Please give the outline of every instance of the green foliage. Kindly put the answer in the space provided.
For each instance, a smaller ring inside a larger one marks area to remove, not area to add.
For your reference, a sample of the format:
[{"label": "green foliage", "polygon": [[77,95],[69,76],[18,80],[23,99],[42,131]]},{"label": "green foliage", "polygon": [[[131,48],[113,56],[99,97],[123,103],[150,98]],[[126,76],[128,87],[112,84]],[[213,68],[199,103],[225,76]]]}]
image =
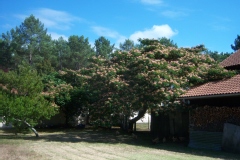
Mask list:
[{"label": "green foliage", "polygon": [[71,59],[67,62],[70,63],[68,67],[66,68],[70,69],[74,69],[77,70],[83,67],[85,67],[89,65],[89,63],[88,59],[94,55],[94,51],[90,44],[89,43],[88,38],[84,38],[84,36],[70,36],[68,40],[68,45],[70,49],[71,53],[70,58]]},{"label": "green foliage", "polygon": [[184,89],[188,87],[206,82],[210,80],[217,80],[226,77],[232,76],[235,73],[226,71],[208,56],[203,55],[202,53],[205,49],[203,45],[198,46],[191,48],[183,48],[167,47],[163,45],[157,40],[142,39],[140,41],[143,47],[140,49],[133,49],[128,52],[117,51],[112,54],[112,58],[108,59],[101,57],[94,57],[90,59],[92,63],[89,67],[78,71],[74,74],[80,76],[85,83],[84,84],[87,97],[88,105],[90,116],[90,121],[92,124],[109,127],[124,117],[129,117],[134,115],[134,113],[138,112],[138,117],[130,121],[133,122],[142,117],[146,111],[150,109],[154,111],[170,111],[182,109],[183,106],[176,100],[180,95],[184,93]]},{"label": "green foliage", "polygon": [[[90,112],[90,122],[96,125],[109,126],[119,122],[119,120],[125,117],[133,116],[135,112],[138,112],[138,118],[149,109],[156,111],[170,111],[178,109],[182,109],[177,99],[180,94],[184,93],[184,89],[199,84],[209,81],[216,80],[232,76],[235,72],[228,72],[221,67],[212,58],[219,62],[230,54],[224,53],[219,54],[209,51],[202,45],[190,48],[178,48],[177,44],[171,40],[166,38],[161,38],[157,40],[139,39],[140,44],[135,47],[133,41],[128,39],[122,44],[120,44],[120,50],[113,52],[114,47],[107,38],[101,37],[95,41],[95,51],[84,36],[70,36],[67,42],[62,38],[52,41],[42,23],[32,15],[31,15],[19,26],[2,35],[0,42],[0,62],[4,67],[13,69],[23,61],[31,63],[31,68],[25,64],[14,71],[8,73],[0,72],[0,76],[1,92],[0,96],[1,104],[0,109],[4,114],[9,122],[18,124],[16,119],[26,120],[35,125],[41,118],[47,118],[54,114],[54,108],[43,98],[43,94],[51,102],[59,106],[60,110],[65,113],[68,123],[72,117],[84,110]],[[29,113],[18,117],[16,110],[26,107],[30,108]],[[29,118],[33,111],[41,117]],[[9,108],[15,106],[14,114],[10,114]],[[49,116],[46,113],[41,114],[39,108],[48,111]],[[42,78],[37,74],[37,70],[41,74]],[[55,70],[62,70],[58,73],[53,71]],[[38,106],[37,108],[32,107],[31,113],[31,106]],[[238,41],[236,38],[235,48]],[[97,57],[91,57],[95,54]]]},{"label": "green foliage", "polygon": [[171,40],[165,37],[163,37],[159,39],[160,44],[161,44],[167,47],[173,47],[178,48],[177,44],[172,41],[174,40]]},{"label": "green foliage", "polygon": [[18,131],[27,127],[23,122],[27,122],[33,126],[37,124],[40,120],[44,119],[48,119],[56,113],[56,109],[45,99],[42,93],[43,87],[42,81],[40,76],[38,76],[37,72],[26,64],[22,64],[24,65],[20,65],[17,71],[11,71],[7,73],[1,72],[0,83],[1,84],[0,91],[0,108],[3,112],[4,119],[7,123],[11,123]]},{"label": "green foliage", "polygon": [[234,76],[236,74],[235,71],[231,71],[227,72],[224,71],[224,68],[219,67],[216,63],[215,65],[213,65],[210,67],[205,75],[206,75],[205,79],[207,80],[205,81],[213,81],[220,80],[224,78],[228,78]]},{"label": "green foliage", "polygon": [[[82,113],[85,101],[85,97],[84,93],[85,93],[80,84],[79,85],[78,87],[73,87],[70,83],[75,84],[76,77],[73,78],[73,74],[65,74],[72,72],[72,70],[63,72],[62,70],[60,73],[53,73],[49,75],[45,75],[43,78],[44,88],[45,94],[48,99],[58,106],[59,106],[59,110],[65,115],[66,121],[65,120],[66,126],[72,126],[71,122],[75,117],[80,115]],[[66,79],[68,83],[65,81]]]},{"label": "green foliage", "polygon": [[206,50],[205,53],[206,54],[208,55],[216,61],[219,62],[221,62],[231,55],[233,53],[227,53],[229,52],[223,53],[224,52],[219,53],[216,51],[212,52],[214,51]]},{"label": "green foliage", "polygon": [[56,66],[59,66],[57,67],[59,70],[63,70],[61,69],[69,67],[70,55],[70,49],[68,45],[68,42],[61,37],[58,40],[54,41],[55,47],[55,53],[58,61]]},{"label": "green foliage", "polygon": [[6,66],[4,67],[9,68],[9,67],[13,66],[13,60],[12,49],[8,43],[2,39],[0,39],[0,67]]},{"label": "green foliage", "polygon": [[[29,63],[33,66],[37,68],[37,70],[43,74],[50,73],[53,69],[57,70],[65,68],[77,70],[88,65],[88,58],[94,55],[94,50],[89,43],[87,38],[76,36],[70,36],[68,41],[64,40],[62,36],[57,40],[51,40],[51,37],[47,33],[47,29],[45,29],[43,23],[42,23],[32,15],[28,16],[21,25],[14,28],[7,32],[2,34],[0,41],[0,60],[1,66],[14,69],[19,64],[23,61],[25,61]],[[109,54],[113,51],[113,46],[110,46],[110,42],[104,38],[100,38],[98,42],[96,47],[100,54]]]},{"label": "green foliage", "polygon": [[119,44],[120,50],[125,51],[129,51],[134,48],[134,42],[132,40],[128,39],[127,39],[123,42],[125,43],[121,43]]},{"label": "green foliage", "polygon": [[231,44],[231,48],[235,51],[238,51],[236,50],[240,49],[240,37],[238,34],[237,37],[234,41],[234,44]]},{"label": "green foliage", "polygon": [[112,52],[114,48],[114,45],[111,45],[109,40],[108,40],[104,37],[103,36],[99,37],[96,41],[95,39],[95,42],[96,56],[101,56],[107,58],[109,58],[110,57]]},{"label": "green foliage", "polygon": [[167,56],[166,58],[167,60],[171,60],[172,61],[177,60],[183,56],[183,54],[179,51],[181,50],[171,50]]},{"label": "green foliage", "polygon": [[54,69],[51,64],[50,60],[46,59],[42,60],[41,62],[37,63],[36,63],[35,67],[38,73],[42,75],[45,74],[49,74],[55,71],[54,70]]},{"label": "green foliage", "polygon": [[10,48],[11,52],[11,54],[14,54],[13,58],[14,58],[14,63],[19,64],[24,60],[28,61],[31,65],[42,60],[49,57],[47,57],[50,50],[49,48],[51,43],[51,39],[49,35],[47,35],[47,31],[42,23],[32,15],[29,16],[31,17],[26,18],[22,24],[14,29],[13,29],[5,34],[3,32],[2,36],[3,40],[7,43]]}]

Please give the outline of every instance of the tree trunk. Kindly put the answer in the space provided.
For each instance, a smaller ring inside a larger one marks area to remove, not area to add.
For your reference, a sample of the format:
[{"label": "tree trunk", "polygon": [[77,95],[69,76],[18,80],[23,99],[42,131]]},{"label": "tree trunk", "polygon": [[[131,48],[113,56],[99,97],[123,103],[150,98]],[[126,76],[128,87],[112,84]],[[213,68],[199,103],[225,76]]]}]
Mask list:
[{"label": "tree trunk", "polygon": [[133,130],[133,124],[134,124],[144,116],[147,110],[147,107],[145,107],[141,110],[140,110],[137,116],[138,117],[132,118],[134,119],[129,120],[129,124],[128,128],[129,130]]},{"label": "tree trunk", "polygon": [[121,129],[126,131],[127,129],[128,131],[128,127],[129,123],[128,125],[129,117],[129,116],[124,115],[122,120],[121,123]]},{"label": "tree trunk", "polygon": [[36,137],[39,137],[39,135],[37,131],[28,123],[26,121],[22,121],[35,133]]},{"label": "tree trunk", "polygon": [[20,119],[15,119],[16,121],[23,122],[25,124],[35,133],[36,137],[39,137],[39,135],[37,131],[28,123],[26,121],[18,120]]},{"label": "tree trunk", "polygon": [[70,126],[69,121],[70,123],[70,119],[68,115],[65,115],[65,127],[69,128]]},{"label": "tree trunk", "polygon": [[32,54],[30,50],[29,59],[29,64],[32,65]]},{"label": "tree trunk", "polygon": [[80,69],[80,63],[78,61],[75,66],[77,67],[75,67],[77,71],[78,70]]}]

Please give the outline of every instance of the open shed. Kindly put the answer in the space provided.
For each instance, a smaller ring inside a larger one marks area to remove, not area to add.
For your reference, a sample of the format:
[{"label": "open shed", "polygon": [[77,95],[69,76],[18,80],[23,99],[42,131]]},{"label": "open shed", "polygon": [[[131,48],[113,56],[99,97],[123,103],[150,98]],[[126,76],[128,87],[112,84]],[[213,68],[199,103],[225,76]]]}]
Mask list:
[{"label": "open shed", "polygon": [[[190,104],[194,108],[190,111],[189,124],[189,146],[196,148],[203,148],[207,149],[220,150],[225,147],[223,145],[224,124],[228,123],[240,126],[240,74],[238,74],[230,78],[217,81],[211,82],[189,89],[185,94],[180,97],[185,103]],[[240,50],[239,50],[220,63],[225,69],[231,70],[235,70],[239,73],[240,69]]]}]

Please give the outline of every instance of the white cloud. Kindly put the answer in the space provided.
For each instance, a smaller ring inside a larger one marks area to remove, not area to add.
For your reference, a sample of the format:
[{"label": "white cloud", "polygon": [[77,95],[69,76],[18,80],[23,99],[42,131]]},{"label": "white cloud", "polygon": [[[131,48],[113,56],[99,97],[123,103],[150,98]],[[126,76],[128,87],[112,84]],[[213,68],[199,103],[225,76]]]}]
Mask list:
[{"label": "white cloud", "polygon": [[104,27],[98,26],[93,26],[92,29],[98,36],[101,36],[113,38],[117,38],[121,35],[119,33],[115,31]]},{"label": "white cloud", "polygon": [[48,34],[50,34],[52,38],[52,39],[57,40],[58,40],[58,38],[62,37],[63,39],[67,41],[68,39],[68,37],[64,35],[53,32],[49,32]]},{"label": "white cloud", "polygon": [[61,11],[45,8],[41,8],[39,9],[34,11],[34,13],[35,17],[40,19],[40,20],[44,25],[44,26],[48,28],[52,28],[62,30],[67,30],[71,28],[72,25],[73,27],[73,22],[80,21],[83,19],[70,15],[72,14],[66,13],[68,12]]},{"label": "white cloud", "polygon": [[162,4],[163,3],[162,0],[141,0],[141,3],[151,5]]},{"label": "white cloud", "polygon": [[127,40],[128,38],[124,36],[120,36],[120,38],[119,36],[115,44],[115,47],[119,47],[120,43],[121,43],[125,42],[126,38]]},{"label": "white cloud", "polygon": [[173,31],[169,25],[165,24],[166,25],[154,25],[152,28],[144,30],[145,31],[137,31],[129,36],[129,38],[120,34],[116,31],[112,30],[111,29],[99,26],[93,26],[92,29],[98,36],[103,36],[107,38],[111,38],[114,42],[115,40],[115,47],[117,47],[118,48],[120,43],[122,43],[127,39],[133,40],[135,42],[133,43],[138,43],[138,39],[141,38],[157,39],[163,37],[169,38],[177,34],[177,31]]},{"label": "white cloud", "polygon": [[230,30],[229,22],[231,22],[231,21],[230,19],[226,17],[212,16],[212,20],[210,24],[209,25],[213,30],[218,31],[226,31]]},{"label": "white cloud", "polygon": [[21,14],[16,14],[13,16],[19,19],[23,20],[28,16]]},{"label": "white cloud", "polygon": [[138,31],[132,34],[129,38],[130,39],[134,41],[134,43],[137,43],[139,38],[143,38],[156,39],[163,37],[169,38],[177,34],[177,31],[173,31],[169,25],[165,24],[163,25],[154,25],[151,29],[147,29],[143,31]]},{"label": "white cloud", "polygon": [[181,11],[172,11],[168,10],[161,13],[161,14],[166,17],[172,18],[183,17],[181,16],[186,16],[187,14]]},{"label": "white cloud", "polygon": [[123,42],[128,38],[120,34],[116,31],[112,30],[111,29],[99,26],[93,26],[92,29],[98,36],[103,36],[107,38],[111,38],[114,39],[115,43],[114,42],[115,46],[115,47],[119,47],[119,44]]},{"label": "white cloud", "polygon": [[95,46],[95,42],[93,41],[89,41],[89,45],[90,43],[91,47],[94,47]]},{"label": "white cloud", "polygon": [[213,25],[209,25],[211,26],[213,30],[220,31],[226,31],[230,29],[226,26],[219,24],[221,25],[215,24],[211,24]]},{"label": "white cloud", "polygon": [[[77,17],[73,16],[66,12],[54,10],[46,8],[41,8],[39,9],[32,11],[32,12],[36,19],[37,18],[44,24],[44,28],[48,28],[48,34],[50,34],[52,38],[53,39],[57,40],[59,37],[63,37],[64,40],[68,40],[68,37],[62,34],[57,33],[52,31],[57,29],[58,30],[68,30],[72,27],[74,22],[83,20]],[[22,20],[26,19],[29,16],[27,15],[19,14],[14,16]]]},{"label": "white cloud", "polygon": [[[46,8],[39,8],[41,9],[37,9],[30,12],[43,23],[45,28],[52,29],[64,30],[68,30],[77,22],[84,21],[84,20],[78,17],[72,15],[66,12],[62,11],[55,10]],[[22,20],[23,20],[30,16],[28,15],[19,14],[14,16],[16,17]]]},{"label": "white cloud", "polygon": [[4,24],[0,26],[3,28],[8,29],[9,29],[9,30],[13,28],[14,28],[14,26],[9,24]]}]

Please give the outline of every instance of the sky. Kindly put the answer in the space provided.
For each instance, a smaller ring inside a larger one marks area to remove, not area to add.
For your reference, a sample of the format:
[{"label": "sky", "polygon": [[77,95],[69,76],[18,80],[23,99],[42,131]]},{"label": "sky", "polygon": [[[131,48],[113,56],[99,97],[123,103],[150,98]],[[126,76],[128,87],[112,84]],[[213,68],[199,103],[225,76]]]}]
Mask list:
[{"label": "sky", "polygon": [[83,36],[89,40],[90,44],[94,45],[95,40],[103,36],[118,48],[120,43],[122,43],[127,39],[133,40],[136,45],[139,38],[152,38],[157,39],[163,37],[171,39],[180,47],[193,47],[197,45],[204,44],[206,48],[212,51],[223,52],[233,52],[231,45],[240,33],[240,11],[239,13],[240,0],[150,0],[62,0],[1,0],[0,5],[0,34],[5,33],[15,27],[20,26],[23,21],[32,14],[42,22],[53,39],[57,39],[62,36],[66,41],[71,35]]}]

